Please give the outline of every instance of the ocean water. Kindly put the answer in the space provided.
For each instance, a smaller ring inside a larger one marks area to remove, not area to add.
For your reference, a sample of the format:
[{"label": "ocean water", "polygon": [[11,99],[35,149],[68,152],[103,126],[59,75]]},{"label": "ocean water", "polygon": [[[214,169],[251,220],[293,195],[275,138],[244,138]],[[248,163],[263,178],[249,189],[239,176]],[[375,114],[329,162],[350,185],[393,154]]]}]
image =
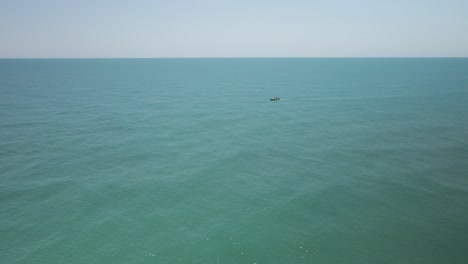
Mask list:
[{"label": "ocean water", "polygon": [[[0,63],[0,263],[230,263],[234,264],[357,263],[468,263],[468,59],[58,59],[16,60],[2,59]],[[281,101],[271,102],[269,97],[280,96]]]}]

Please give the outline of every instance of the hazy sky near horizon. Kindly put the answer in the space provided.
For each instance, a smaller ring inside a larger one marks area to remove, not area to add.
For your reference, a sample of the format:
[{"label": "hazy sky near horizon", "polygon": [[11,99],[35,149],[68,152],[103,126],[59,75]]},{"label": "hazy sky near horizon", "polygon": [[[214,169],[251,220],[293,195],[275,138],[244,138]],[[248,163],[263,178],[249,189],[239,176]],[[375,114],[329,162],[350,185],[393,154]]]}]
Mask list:
[{"label": "hazy sky near horizon", "polygon": [[165,57],[468,57],[468,0],[348,0],[239,0],[235,1],[215,0],[22,0],[0,0],[0,58],[26,58]]}]

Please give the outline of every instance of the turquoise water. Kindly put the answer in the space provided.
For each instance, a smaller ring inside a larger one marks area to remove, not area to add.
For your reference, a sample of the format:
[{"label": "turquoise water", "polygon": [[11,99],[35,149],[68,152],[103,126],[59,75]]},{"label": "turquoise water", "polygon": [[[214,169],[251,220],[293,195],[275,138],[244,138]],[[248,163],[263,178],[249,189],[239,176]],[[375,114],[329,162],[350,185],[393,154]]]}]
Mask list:
[{"label": "turquoise water", "polygon": [[[0,263],[270,263],[468,263],[468,59],[69,59],[53,60],[0,60]],[[275,96],[285,99],[275,102],[268,101]]]}]

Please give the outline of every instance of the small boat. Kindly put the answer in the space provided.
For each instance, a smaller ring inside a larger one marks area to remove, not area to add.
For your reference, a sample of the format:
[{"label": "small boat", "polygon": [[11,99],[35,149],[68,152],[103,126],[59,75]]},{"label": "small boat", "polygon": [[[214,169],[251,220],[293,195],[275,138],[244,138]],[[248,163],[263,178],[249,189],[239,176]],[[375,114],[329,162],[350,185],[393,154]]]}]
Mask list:
[{"label": "small boat", "polygon": [[274,97],[269,99],[272,101],[277,101],[281,99],[278,97]]}]

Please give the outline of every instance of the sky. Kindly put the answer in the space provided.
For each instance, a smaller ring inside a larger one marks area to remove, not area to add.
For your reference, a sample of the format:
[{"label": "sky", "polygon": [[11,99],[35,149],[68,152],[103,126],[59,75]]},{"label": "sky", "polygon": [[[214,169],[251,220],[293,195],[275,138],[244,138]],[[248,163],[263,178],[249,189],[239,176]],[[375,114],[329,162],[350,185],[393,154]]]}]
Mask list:
[{"label": "sky", "polygon": [[468,57],[468,0],[280,0],[0,0],[0,58],[132,58],[187,57]]}]

